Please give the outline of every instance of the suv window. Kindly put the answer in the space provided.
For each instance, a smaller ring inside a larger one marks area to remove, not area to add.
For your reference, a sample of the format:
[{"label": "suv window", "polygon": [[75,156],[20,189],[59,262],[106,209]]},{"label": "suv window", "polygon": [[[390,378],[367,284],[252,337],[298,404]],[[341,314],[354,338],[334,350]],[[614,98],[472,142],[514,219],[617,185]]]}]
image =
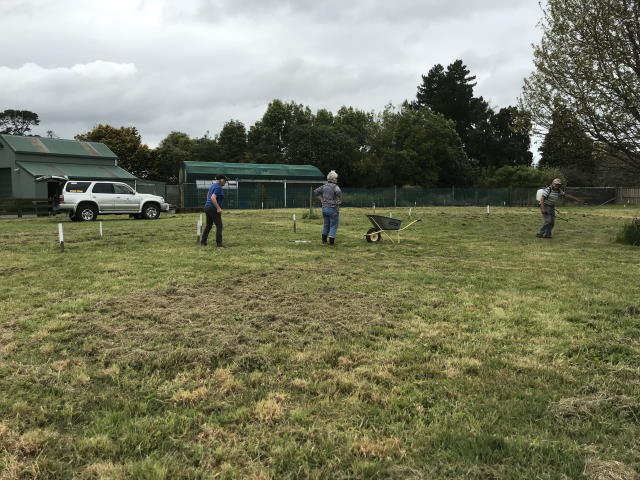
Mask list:
[{"label": "suv window", "polygon": [[135,193],[132,188],[126,185],[119,184],[115,184],[114,187],[116,195],[117,194],[135,194]]},{"label": "suv window", "polygon": [[114,185],[111,183],[96,183],[93,188],[92,192],[95,193],[113,194],[114,192]]},{"label": "suv window", "polygon": [[91,183],[92,182],[67,182],[65,189],[67,192],[74,193],[85,193],[89,187]]}]

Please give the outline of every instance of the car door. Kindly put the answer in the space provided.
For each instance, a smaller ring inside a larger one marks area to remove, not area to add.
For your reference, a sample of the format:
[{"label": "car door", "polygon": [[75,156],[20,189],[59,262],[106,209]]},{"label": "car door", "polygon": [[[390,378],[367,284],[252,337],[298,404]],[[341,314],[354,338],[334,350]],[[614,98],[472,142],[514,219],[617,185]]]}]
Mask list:
[{"label": "car door", "polygon": [[59,203],[59,198],[62,193],[63,186],[68,180],[68,176],[47,175],[45,176],[35,177],[35,182],[41,183],[42,182],[47,182],[47,198],[50,203],[55,207],[57,207]]},{"label": "car door", "polygon": [[135,191],[129,186],[125,184],[114,184],[115,196],[115,211],[122,212],[139,212],[139,203]]},{"label": "car door", "polygon": [[113,212],[115,209],[115,192],[113,183],[103,182],[96,182],[93,187],[91,197],[98,205],[100,212]]}]

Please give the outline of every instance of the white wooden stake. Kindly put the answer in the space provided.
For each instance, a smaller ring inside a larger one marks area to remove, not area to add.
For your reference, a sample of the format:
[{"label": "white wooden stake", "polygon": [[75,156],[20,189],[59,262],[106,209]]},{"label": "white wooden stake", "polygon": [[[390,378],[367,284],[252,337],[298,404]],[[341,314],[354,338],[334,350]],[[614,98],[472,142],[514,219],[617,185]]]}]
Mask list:
[{"label": "white wooden stake", "polygon": [[297,215],[293,214],[293,232],[296,233],[296,216]]},{"label": "white wooden stake", "polygon": [[201,240],[201,235],[202,219],[202,215],[200,215],[200,217],[197,223],[197,242],[199,243]]},{"label": "white wooden stake", "polygon": [[64,252],[64,241],[63,228],[62,223],[58,223],[59,243],[60,251],[63,252]]},{"label": "white wooden stake", "polygon": [[490,214],[490,207],[491,206],[487,205],[487,214]]},{"label": "white wooden stake", "polygon": [[409,213],[409,217],[411,217],[412,213],[412,209],[410,206]]},{"label": "white wooden stake", "polygon": [[373,208],[374,214],[376,209],[375,205],[375,201],[373,204]]},{"label": "white wooden stake", "polygon": [[103,237],[103,222],[101,221],[100,220],[99,225],[100,237]]}]

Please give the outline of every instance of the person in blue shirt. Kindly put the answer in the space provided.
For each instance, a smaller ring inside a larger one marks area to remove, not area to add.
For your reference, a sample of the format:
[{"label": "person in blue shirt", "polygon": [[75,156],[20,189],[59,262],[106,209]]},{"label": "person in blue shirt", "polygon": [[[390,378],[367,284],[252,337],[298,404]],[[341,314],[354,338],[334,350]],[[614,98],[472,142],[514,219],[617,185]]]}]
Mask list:
[{"label": "person in blue shirt", "polygon": [[216,176],[216,182],[211,185],[207,194],[207,198],[204,209],[206,217],[206,225],[201,238],[201,245],[206,246],[209,233],[214,223],[216,226],[216,247],[225,248],[222,239],[222,235],[223,225],[221,216],[223,211],[221,207],[224,199],[224,192],[223,188],[227,181],[227,177],[221,174]]}]

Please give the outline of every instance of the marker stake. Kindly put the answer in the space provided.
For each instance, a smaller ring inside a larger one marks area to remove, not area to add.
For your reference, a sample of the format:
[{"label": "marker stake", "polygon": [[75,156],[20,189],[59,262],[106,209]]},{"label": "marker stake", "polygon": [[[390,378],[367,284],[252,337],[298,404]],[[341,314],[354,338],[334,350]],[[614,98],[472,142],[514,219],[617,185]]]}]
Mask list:
[{"label": "marker stake", "polygon": [[296,233],[296,216],[297,215],[293,214],[293,232]]},{"label": "marker stake", "polygon": [[64,252],[64,241],[63,228],[62,223],[58,223],[59,244],[60,251],[63,252]]}]

